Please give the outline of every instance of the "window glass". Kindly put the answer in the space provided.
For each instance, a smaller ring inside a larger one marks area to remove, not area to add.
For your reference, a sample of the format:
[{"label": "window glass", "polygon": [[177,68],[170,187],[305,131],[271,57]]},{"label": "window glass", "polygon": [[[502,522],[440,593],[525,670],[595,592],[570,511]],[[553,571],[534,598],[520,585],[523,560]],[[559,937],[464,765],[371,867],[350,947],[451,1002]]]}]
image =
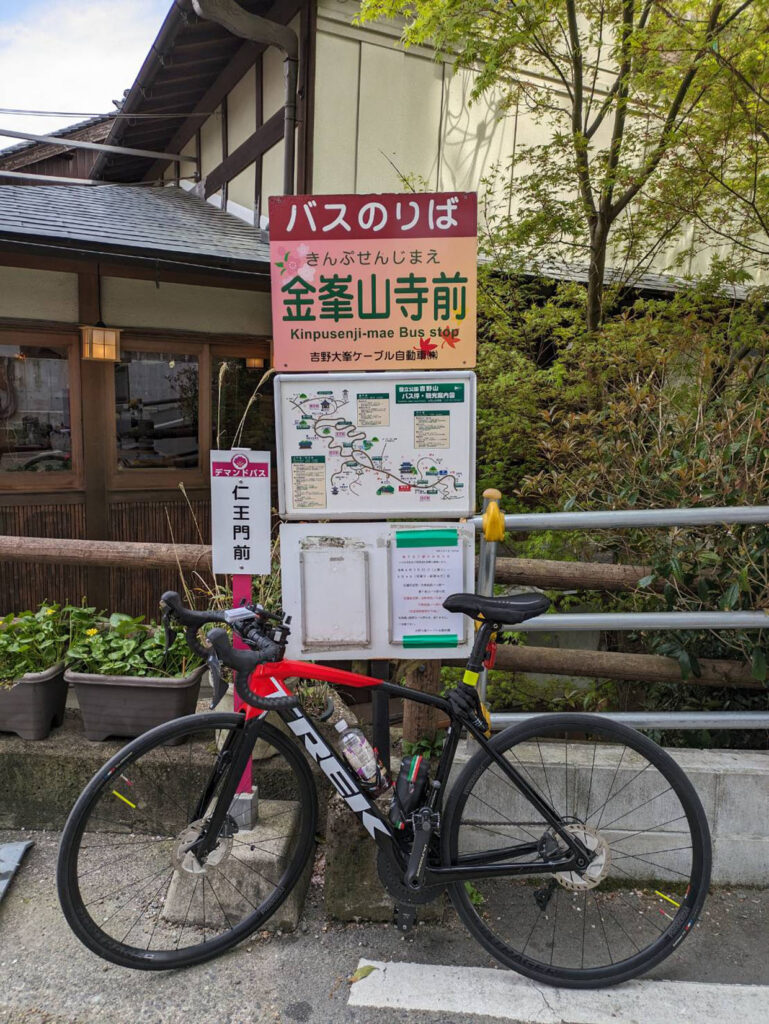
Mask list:
[{"label": "window glass", "polygon": [[117,463],[122,469],[165,467],[196,468],[199,464],[198,437],[199,381],[197,355],[134,351],[124,351],[115,369],[117,448]]},{"label": "window glass", "polygon": [[267,368],[247,368],[246,358],[219,356],[212,353],[211,409],[212,435],[211,447],[215,449],[229,449],[237,441],[237,446],[260,450],[274,450],[274,418],[272,377],[263,381]]},{"label": "window glass", "polygon": [[59,472],[72,470],[72,453],[68,358],[66,350],[33,346],[0,344],[0,471],[43,472]]}]

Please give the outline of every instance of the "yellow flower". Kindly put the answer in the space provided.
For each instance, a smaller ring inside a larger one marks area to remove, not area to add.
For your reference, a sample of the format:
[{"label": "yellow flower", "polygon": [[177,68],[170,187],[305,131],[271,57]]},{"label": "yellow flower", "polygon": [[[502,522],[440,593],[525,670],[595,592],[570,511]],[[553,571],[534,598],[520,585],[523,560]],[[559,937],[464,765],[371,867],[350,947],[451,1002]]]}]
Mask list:
[{"label": "yellow flower", "polygon": [[96,628],[91,628],[85,631],[86,635],[90,636],[94,636],[98,633],[98,629]]},{"label": "yellow flower", "polygon": [[45,613],[48,615],[52,615],[55,613],[55,609],[50,607],[45,609]]}]

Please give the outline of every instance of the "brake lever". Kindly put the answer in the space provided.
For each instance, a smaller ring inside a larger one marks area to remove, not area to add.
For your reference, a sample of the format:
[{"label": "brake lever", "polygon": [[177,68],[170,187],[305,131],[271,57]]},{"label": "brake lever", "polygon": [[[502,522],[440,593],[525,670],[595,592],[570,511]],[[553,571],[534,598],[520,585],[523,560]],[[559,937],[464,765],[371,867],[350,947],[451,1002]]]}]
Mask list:
[{"label": "brake lever", "polygon": [[228,691],[228,684],[222,678],[221,663],[213,648],[208,656],[207,661],[213,692],[213,696],[209,706],[210,710],[214,710],[218,704]]}]

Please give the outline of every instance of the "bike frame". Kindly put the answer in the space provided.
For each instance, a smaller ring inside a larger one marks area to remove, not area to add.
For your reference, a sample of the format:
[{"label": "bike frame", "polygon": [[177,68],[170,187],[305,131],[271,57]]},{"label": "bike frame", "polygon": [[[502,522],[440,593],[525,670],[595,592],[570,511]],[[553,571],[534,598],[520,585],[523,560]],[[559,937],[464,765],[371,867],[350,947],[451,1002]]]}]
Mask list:
[{"label": "bike frame", "polygon": [[[584,870],[590,858],[580,841],[565,829],[567,825],[546,801],[471,723],[457,721],[449,702],[440,697],[357,673],[322,665],[287,659],[258,666],[250,676],[249,687],[255,695],[265,698],[292,694],[285,681],[292,677],[358,688],[379,687],[393,695],[436,707],[448,714],[451,720],[438,768],[425,802],[431,811],[440,813],[460,735],[461,725],[465,725],[499,768],[542,816],[567,847],[569,855],[545,862],[541,860],[510,863],[538,852],[538,842],[518,843],[502,849],[458,857],[456,866],[446,867],[428,864],[422,882],[424,886],[463,882],[482,878],[530,875]],[[404,868],[409,857],[405,837],[388,820],[371,797],[362,789],[354,772],[329,746],[299,706],[279,713],[294,736],[303,743],[306,750],[379,847],[392,849]],[[259,724],[268,712],[247,705],[245,712],[247,726],[241,751],[233,754],[233,780],[239,779],[259,730]],[[223,818],[232,795],[223,793],[218,805]],[[212,834],[218,834],[217,822],[212,820]]]}]

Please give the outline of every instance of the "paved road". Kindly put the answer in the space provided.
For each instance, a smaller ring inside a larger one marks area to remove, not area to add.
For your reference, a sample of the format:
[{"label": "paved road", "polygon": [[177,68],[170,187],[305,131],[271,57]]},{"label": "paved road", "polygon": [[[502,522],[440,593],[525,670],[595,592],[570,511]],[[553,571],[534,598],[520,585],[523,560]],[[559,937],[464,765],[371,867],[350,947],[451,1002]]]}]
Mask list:
[{"label": "paved road", "polygon": [[[688,984],[769,985],[769,891],[722,891],[711,897],[703,922],[673,957],[654,970],[636,1002],[629,985],[607,993],[573,993],[567,1003],[549,988],[540,990],[509,972],[498,970],[449,912],[443,925],[421,925],[404,941],[391,926],[324,924],[321,889],[312,888],[299,932],[283,936],[258,936],[211,964],[172,973],[133,972],[104,963],[81,946],[68,929],[59,908],[53,879],[57,836],[50,833],[0,833],[0,841],[36,840],[0,909],[0,1024],[335,1024],[465,1024],[500,1021],[546,1024],[563,1020],[589,1024],[690,1020],[700,1015],[718,1021],[728,1019],[717,1010],[724,992],[692,987]],[[757,995],[763,1016],[752,1018],[748,990],[731,988],[729,1020],[740,1016],[740,1024],[765,1024],[769,987]],[[632,1006],[647,1006],[655,993],[669,1009],[668,1017],[638,1016]],[[379,969],[351,988],[347,981],[362,959],[377,963]],[[448,973],[424,970],[424,965],[454,965],[485,970],[481,974],[449,968]],[[654,980],[675,983],[661,989]]]}]

